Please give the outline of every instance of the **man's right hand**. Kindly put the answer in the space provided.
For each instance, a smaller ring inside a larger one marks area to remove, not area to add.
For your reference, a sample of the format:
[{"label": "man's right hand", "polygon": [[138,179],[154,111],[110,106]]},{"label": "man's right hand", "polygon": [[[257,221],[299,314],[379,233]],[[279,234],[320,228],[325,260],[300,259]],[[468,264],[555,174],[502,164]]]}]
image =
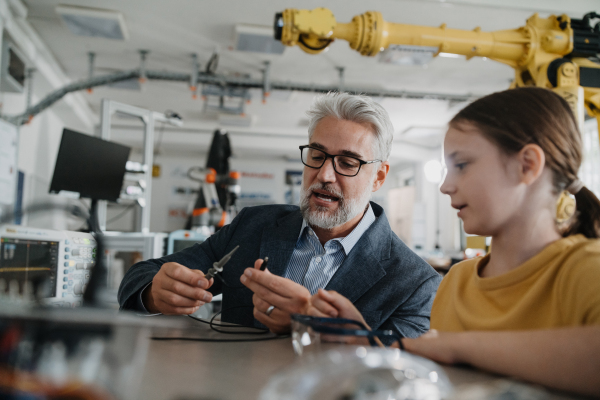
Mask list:
[{"label": "man's right hand", "polygon": [[194,313],[203,305],[212,300],[212,294],[206,290],[211,287],[214,282],[213,278],[207,280],[202,271],[188,268],[180,264],[174,262],[170,262],[162,265],[160,270],[153,279],[151,284],[146,288],[142,294],[142,300],[145,308],[151,313],[161,313],[167,315],[188,315]]}]

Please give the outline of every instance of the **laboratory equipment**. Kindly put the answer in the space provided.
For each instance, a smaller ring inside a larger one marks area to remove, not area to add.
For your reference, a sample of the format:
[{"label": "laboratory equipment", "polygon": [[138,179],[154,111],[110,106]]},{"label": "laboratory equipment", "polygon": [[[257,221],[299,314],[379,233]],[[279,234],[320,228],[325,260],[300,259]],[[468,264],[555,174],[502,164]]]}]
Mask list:
[{"label": "laboratory equipment", "polygon": [[2,42],[2,46],[0,58],[0,91],[5,92],[9,92],[22,93],[25,85],[27,64],[26,66],[25,58],[21,53],[16,45],[9,39],[7,35],[3,35]]},{"label": "laboratory equipment", "polygon": [[169,234],[167,241],[167,248],[166,255],[171,254],[192,246],[197,243],[200,243],[207,239],[210,235],[210,231],[206,229],[201,229],[197,230],[177,230]]},{"label": "laboratory equipment", "polygon": [[444,53],[463,55],[468,59],[476,56],[485,57],[511,66],[515,71],[515,78],[510,87],[536,86],[551,89],[567,101],[581,126],[584,121],[584,104],[590,116],[596,117],[600,123],[600,64],[597,57],[600,52],[600,22],[592,27],[591,20],[600,18],[600,14],[593,12],[588,13],[581,19],[574,19],[565,14],[542,18],[536,13],[527,20],[525,26],[516,29],[491,32],[483,32],[478,26],[471,31],[447,28],[446,24],[436,27],[401,24],[386,22],[380,12],[370,11],[354,17],[350,23],[338,23],[332,12],[324,7],[310,10],[287,9],[275,15],[275,38],[288,46],[298,45],[302,50],[310,54],[322,53],[335,39],[347,40],[351,48],[366,56],[374,56],[391,46],[398,45],[416,45],[437,48],[437,54]]},{"label": "laboratory equipment", "polygon": [[[219,129],[214,132],[205,168],[193,167],[188,172],[188,177],[200,183],[199,193],[186,228],[196,229],[205,227],[220,228],[229,222],[231,218],[235,216],[236,210],[235,204],[240,192],[238,181],[240,176],[239,172],[230,171],[229,160],[232,154],[228,133]],[[198,172],[204,174],[200,177],[196,176]]]},{"label": "laboratory equipment", "polygon": [[119,198],[125,172],[125,168],[131,148],[125,146],[66,129],[64,129],[57,157],[53,176],[50,188],[50,193],[57,193],[64,191],[78,193],[80,197],[102,200],[115,201]]},{"label": "laboratory equipment", "polygon": [[239,247],[239,245],[237,245],[232,251],[225,255],[222,259],[217,262],[214,262],[212,267],[207,271],[206,276],[205,274],[206,279],[210,280],[213,277],[218,273],[223,271],[223,268],[226,263],[231,259],[232,255],[236,252]]},{"label": "laboratory equipment", "polygon": [[0,226],[0,296],[4,295],[10,298],[33,298],[35,289],[47,288],[43,302],[52,305],[62,307],[73,307],[82,305],[82,295],[89,281],[91,271],[96,259],[96,241],[89,233],[43,229],[10,225]]}]

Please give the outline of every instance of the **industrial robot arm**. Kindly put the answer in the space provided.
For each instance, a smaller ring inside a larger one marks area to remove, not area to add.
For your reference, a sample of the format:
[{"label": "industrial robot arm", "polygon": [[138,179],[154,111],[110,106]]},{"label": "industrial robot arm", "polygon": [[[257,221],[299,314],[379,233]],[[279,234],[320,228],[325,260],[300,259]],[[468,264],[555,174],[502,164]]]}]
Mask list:
[{"label": "industrial robot arm", "polygon": [[475,56],[484,57],[509,65],[515,69],[515,78],[512,87],[531,86],[545,87],[553,90],[567,100],[581,125],[584,119],[584,105],[590,115],[598,118],[600,128],[600,65],[597,58],[600,51],[600,22],[592,28],[589,21],[600,17],[597,13],[588,13],[580,21],[565,15],[540,18],[536,13],[527,20],[525,26],[515,29],[490,32],[484,32],[478,27],[471,31],[450,29],[444,24],[438,27],[398,24],[384,21],[380,12],[370,11],[354,17],[350,23],[338,23],[330,10],[321,7],[313,10],[287,9],[275,16],[275,37],[285,45],[292,46],[298,45],[305,53],[316,54],[323,52],[336,38],[348,41],[351,48],[366,56],[374,56],[391,45],[413,45],[437,47],[439,52],[463,55],[469,59]]}]

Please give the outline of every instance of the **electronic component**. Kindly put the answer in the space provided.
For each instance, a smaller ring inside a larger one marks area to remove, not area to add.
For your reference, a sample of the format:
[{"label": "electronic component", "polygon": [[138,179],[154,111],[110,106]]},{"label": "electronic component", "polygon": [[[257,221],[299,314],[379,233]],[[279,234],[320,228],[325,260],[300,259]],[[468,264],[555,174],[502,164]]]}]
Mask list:
[{"label": "electronic component", "polygon": [[50,289],[44,302],[53,305],[65,307],[74,307],[82,304],[82,296],[89,279],[91,270],[96,260],[96,240],[88,233],[42,229],[9,225],[0,227],[0,295],[7,295],[25,298],[27,291],[33,289],[37,284],[46,283]]},{"label": "electronic component", "polygon": [[266,269],[269,261],[269,258],[267,257],[265,257],[263,263],[261,265],[260,270],[263,271]]},{"label": "electronic component", "polygon": [[202,230],[177,230],[170,233],[168,237],[167,246],[167,255],[180,251],[184,249],[192,246],[197,243],[200,243],[207,239],[210,235],[210,231],[208,230],[200,231]]},{"label": "electronic component", "polygon": [[210,280],[213,277],[218,273],[223,271],[223,266],[229,261],[232,256],[237,250],[239,248],[238,244],[231,252],[225,255],[222,259],[217,262],[214,262],[212,267],[208,270],[206,276],[205,274],[206,279]]},{"label": "electronic component", "polygon": [[26,77],[26,64],[25,59],[13,42],[5,36],[2,41],[2,46],[0,58],[0,91],[5,92],[9,92],[22,93],[24,89]]}]

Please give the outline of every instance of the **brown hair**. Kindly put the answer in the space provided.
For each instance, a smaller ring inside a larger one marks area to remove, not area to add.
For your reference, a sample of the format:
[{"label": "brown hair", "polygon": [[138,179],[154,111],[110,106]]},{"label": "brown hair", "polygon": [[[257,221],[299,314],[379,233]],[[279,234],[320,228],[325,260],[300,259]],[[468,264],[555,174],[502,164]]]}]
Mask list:
[{"label": "brown hair", "polygon": [[[582,148],[581,139],[576,120],[567,102],[559,96],[548,89],[533,87],[525,87],[499,92],[480,98],[463,109],[450,121],[450,126],[460,130],[461,123],[470,123],[479,129],[487,139],[499,146],[501,150],[507,154],[515,154],[528,144],[536,144],[542,148],[546,157],[546,164],[553,173],[553,183],[558,195],[576,180],[582,158]],[[600,202],[596,196],[584,186],[575,196],[576,204],[576,213],[570,225],[564,232],[564,236],[580,233],[589,238],[600,238]]]}]

